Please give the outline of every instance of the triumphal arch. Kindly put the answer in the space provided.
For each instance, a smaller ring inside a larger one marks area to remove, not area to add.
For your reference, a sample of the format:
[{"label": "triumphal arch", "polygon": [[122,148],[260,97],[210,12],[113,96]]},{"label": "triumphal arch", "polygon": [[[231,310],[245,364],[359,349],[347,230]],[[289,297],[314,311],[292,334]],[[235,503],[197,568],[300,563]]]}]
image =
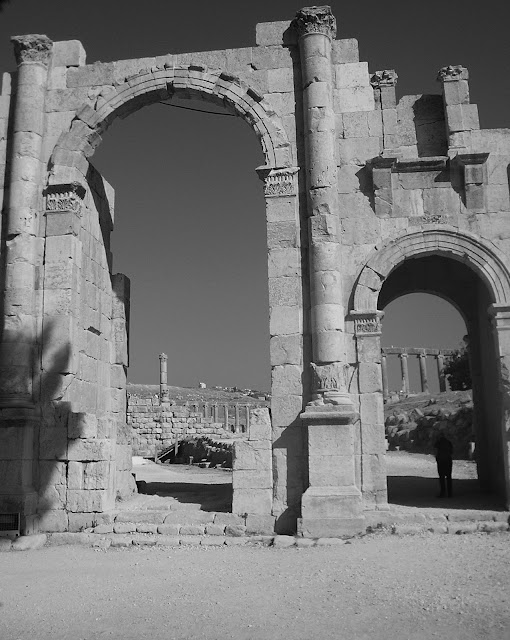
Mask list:
[{"label": "triumphal arch", "polygon": [[438,94],[395,97],[396,73],[392,70],[371,70],[359,60],[356,40],[336,38],[336,22],[329,7],[307,7],[289,21],[257,24],[255,47],[88,64],[80,41],[53,42],[44,35],[13,36],[17,70],[4,74],[0,104],[0,183],[3,202],[1,247],[3,291],[0,378],[0,514],[19,513],[23,532],[77,530],[96,514],[115,509],[115,498],[126,492],[130,479],[130,452],[125,423],[129,280],[111,271],[110,234],[114,225],[113,190],[93,166],[93,153],[115,121],[153,102],[204,99],[244,119],[262,145],[265,163],[257,169],[266,200],[272,379],[272,486],[261,485],[256,469],[244,479],[245,511],[276,516],[276,530],[312,537],[362,532],[365,512],[387,509],[380,338],[384,305],[406,292],[428,291],[449,299],[461,312],[469,330],[476,416],[479,477],[483,487],[498,494],[506,506],[510,498],[508,452],[510,417],[510,218],[509,192],[510,130],[480,130],[476,104],[470,104],[467,68],[447,65],[438,72]]}]

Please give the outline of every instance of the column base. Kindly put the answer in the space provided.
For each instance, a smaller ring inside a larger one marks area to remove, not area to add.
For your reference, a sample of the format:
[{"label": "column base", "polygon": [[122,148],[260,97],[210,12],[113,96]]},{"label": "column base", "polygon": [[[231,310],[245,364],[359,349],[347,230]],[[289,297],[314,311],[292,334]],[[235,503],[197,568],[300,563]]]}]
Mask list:
[{"label": "column base", "polygon": [[343,487],[309,487],[302,496],[302,518],[298,520],[298,532],[301,536],[309,538],[351,536],[365,531],[364,520],[362,509],[361,492],[354,486],[347,486]]}]

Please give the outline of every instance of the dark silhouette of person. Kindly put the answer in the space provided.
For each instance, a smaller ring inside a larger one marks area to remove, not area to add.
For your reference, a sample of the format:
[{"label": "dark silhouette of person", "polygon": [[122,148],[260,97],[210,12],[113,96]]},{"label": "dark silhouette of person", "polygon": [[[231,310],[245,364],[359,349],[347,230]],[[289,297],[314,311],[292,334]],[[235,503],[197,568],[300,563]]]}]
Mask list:
[{"label": "dark silhouette of person", "polygon": [[440,485],[440,493],[438,497],[442,498],[448,495],[448,497],[452,497],[452,475],[453,453],[453,446],[451,441],[446,438],[444,434],[441,434],[434,446],[436,450],[436,459]]}]

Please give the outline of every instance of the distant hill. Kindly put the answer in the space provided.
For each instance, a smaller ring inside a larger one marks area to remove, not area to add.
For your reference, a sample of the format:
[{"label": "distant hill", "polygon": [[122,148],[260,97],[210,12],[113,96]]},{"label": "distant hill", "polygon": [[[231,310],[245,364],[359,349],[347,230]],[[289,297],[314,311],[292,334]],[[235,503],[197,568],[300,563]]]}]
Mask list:
[{"label": "distant hill", "polygon": [[[207,388],[203,389],[199,388],[185,388],[173,386],[168,386],[170,400],[181,402],[189,401],[190,402],[237,402],[247,404],[253,404],[269,406],[269,401],[261,400],[246,395],[241,392],[231,392]],[[150,397],[159,394],[159,385],[132,384],[128,383],[126,389],[129,394],[141,397]]]}]

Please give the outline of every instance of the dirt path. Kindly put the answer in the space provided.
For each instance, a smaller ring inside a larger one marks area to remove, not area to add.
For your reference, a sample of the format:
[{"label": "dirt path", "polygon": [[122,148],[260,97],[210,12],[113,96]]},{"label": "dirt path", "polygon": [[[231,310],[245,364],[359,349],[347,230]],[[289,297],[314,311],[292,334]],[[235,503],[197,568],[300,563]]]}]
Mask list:
[{"label": "dirt path", "polygon": [[0,554],[0,637],[11,640],[97,640],[107,638],[130,640],[161,638],[177,640],[274,640],[340,640],[344,639],[413,640],[438,637],[453,640],[500,640],[510,635],[510,534],[475,534],[466,536],[366,537],[341,546],[303,549],[181,547],[98,551],[80,547],[45,548],[39,551]]}]

